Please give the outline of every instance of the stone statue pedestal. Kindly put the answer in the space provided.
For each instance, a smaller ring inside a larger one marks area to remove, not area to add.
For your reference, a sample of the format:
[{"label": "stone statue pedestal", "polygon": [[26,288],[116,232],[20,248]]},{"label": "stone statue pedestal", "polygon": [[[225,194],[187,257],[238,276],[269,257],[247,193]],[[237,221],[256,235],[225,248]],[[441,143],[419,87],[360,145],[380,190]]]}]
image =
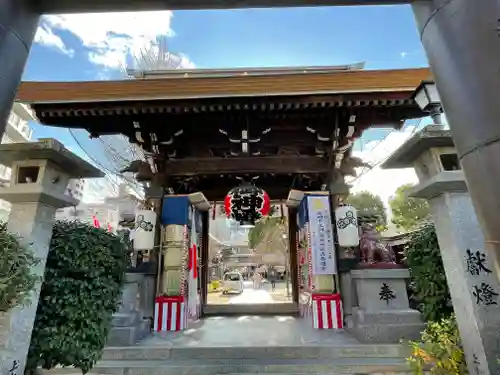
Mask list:
[{"label": "stone statue pedestal", "polygon": [[144,280],[144,276],[139,273],[126,273],[125,282],[123,286],[120,309],[113,316],[112,327],[107,344],[109,346],[132,346],[147,336],[150,332],[150,321],[143,318],[143,312],[138,308],[139,300],[139,292]]},{"label": "stone statue pedestal", "polygon": [[348,329],[356,338],[362,342],[387,343],[399,343],[401,339],[418,339],[424,328],[420,312],[410,309],[405,280],[410,277],[408,269],[359,269],[351,271],[351,277],[355,286],[358,302],[358,306],[353,308],[352,315],[352,326]]}]

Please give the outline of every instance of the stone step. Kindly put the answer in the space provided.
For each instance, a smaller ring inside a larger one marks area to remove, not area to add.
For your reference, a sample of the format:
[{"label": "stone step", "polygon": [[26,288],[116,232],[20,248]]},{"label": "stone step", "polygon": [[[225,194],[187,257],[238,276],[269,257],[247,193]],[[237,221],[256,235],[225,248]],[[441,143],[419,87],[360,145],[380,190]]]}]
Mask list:
[{"label": "stone step", "polygon": [[[313,374],[295,373],[281,374],[273,373],[266,373],[266,375],[413,375],[413,373],[409,371],[399,372],[400,371],[396,372],[390,371],[386,372],[364,373],[351,374],[343,373],[332,374],[322,373]],[[238,373],[232,373],[230,374],[216,374],[219,375],[261,375],[257,373],[250,373],[246,374]]]},{"label": "stone step", "polygon": [[291,303],[269,303],[267,304],[210,304],[205,306],[203,312],[205,316],[216,316],[233,315],[231,316],[250,315],[298,315],[299,310],[297,304]]},{"label": "stone step", "polygon": [[106,374],[114,375],[204,375],[247,374],[277,374],[281,375],[298,374],[329,374],[333,375],[344,374],[403,373],[409,370],[404,358],[343,358],[341,359],[315,359],[311,360],[295,359],[274,359],[270,360],[240,359],[235,360],[213,359],[202,359],[155,361],[100,361],[89,374],[98,375]]},{"label": "stone step", "polygon": [[396,344],[358,344],[356,345],[330,346],[295,346],[243,347],[239,346],[227,347],[193,347],[173,348],[152,346],[118,347],[109,347],[104,350],[102,360],[178,360],[201,359],[254,359],[258,360],[265,359],[323,359],[346,358],[404,358],[409,355],[409,349],[402,345]]},{"label": "stone step", "polygon": [[134,325],[126,326],[118,326],[112,327],[111,331],[108,337],[108,344],[117,347],[129,347],[137,343],[150,335],[150,328],[151,322],[148,320],[140,318],[142,319],[136,321]]}]

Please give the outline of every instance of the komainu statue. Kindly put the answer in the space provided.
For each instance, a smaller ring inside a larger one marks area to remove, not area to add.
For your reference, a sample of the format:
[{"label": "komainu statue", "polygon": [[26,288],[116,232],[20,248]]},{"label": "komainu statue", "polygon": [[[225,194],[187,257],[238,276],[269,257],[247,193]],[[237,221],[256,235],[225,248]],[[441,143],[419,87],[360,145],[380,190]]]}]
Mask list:
[{"label": "komainu statue", "polygon": [[360,226],[360,242],[361,264],[362,267],[373,265],[383,265],[397,267],[395,254],[392,249],[381,242],[379,233],[376,230],[372,224],[365,223]]}]

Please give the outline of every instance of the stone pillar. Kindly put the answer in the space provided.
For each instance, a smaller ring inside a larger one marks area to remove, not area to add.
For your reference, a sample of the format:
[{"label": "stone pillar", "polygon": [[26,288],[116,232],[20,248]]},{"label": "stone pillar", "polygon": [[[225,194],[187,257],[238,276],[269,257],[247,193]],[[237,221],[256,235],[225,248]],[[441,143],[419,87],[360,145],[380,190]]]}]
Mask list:
[{"label": "stone pillar", "polygon": [[[487,375],[500,373],[498,358],[500,351],[500,284],[495,276],[493,258],[484,249],[484,237],[479,224],[469,195],[463,171],[455,169],[460,167],[450,132],[438,126],[429,126],[409,140],[384,163],[383,168],[400,168],[414,166],[420,181],[418,185],[410,192],[410,196],[427,199],[430,203],[448,283],[470,374],[478,374]],[[491,210],[496,210],[496,206],[492,206]],[[478,164],[477,169],[483,168]]]},{"label": "stone pillar", "polygon": [[145,262],[136,270],[144,275],[144,279],[140,288],[139,295],[139,310],[143,312],[143,317],[152,320],[154,317],[154,313],[155,299],[157,280],[157,261],[153,262]]},{"label": "stone pillar", "polygon": [[[102,173],[86,162],[68,151],[58,142],[54,140],[45,140],[41,142],[10,144],[0,145],[0,163],[13,168],[10,186],[0,189],[0,198],[12,203],[10,218],[8,224],[8,230],[19,235],[22,241],[33,250],[35,257],[41,261],[32,271],[43,278],[48,253],[56,209],[76,205],[76,200],[65,194],[66,187],[70,178],[103,177]],[[40,283],[32,293],[31,301],[28,305],[15,308],[9,311],[2,319],[0,338],[0,374],[8,374],[12,373],[23,374],[28,352],[40,294]],[[65,169],[61,168],[63,164]]]},{"label": "stone pillar", "polygon": [[[15,373],[23,375],[28,351],[30,346],[31,336],[36,315],[41,286],[41,282],[35,287],[29,304],[23,307],[18,307],[10,311],[5,316],[1,327],[3,339],[0,343],[0,374],[8,374],[11,369],[16,369]],[[19,235],[26,245],[32,243],[31,248],[36,258],[43,260],[32,271],[43,278],[54,221],[56,208],[39,202],[27,202],[25,203],[13,203],[7,227],[8,230]]]},{"label": "stone pillar", "polygon": [[[498,294],[500,290],[500,286],[493,272],[493,263],[484,250],[484,237],[476,217],[470,196],[466,191],[466,186],[463,172],[448,172],[457,176],[450,176],[449,184],[462,182],[463,190],[443,188],[441,193],[433,197],[428,196],[431,207],[447,278],[463,345],[466,351],[468,365],[470,374],[498,374],[500,370],[498,362],[498,356],[500,352],[500,312]],[[420,197],[427,197],[416,190],[413,193]]]},{"label": "stone pillar", "polygon": [[24,0],[0,0],[0,106],[0,137],[5,132],[6,125],[24,68],[34,36],[36,32],[40,14],[33,9],[32,1]]},{"label": "stone pillar", "polygon": [[125,281],[123,286],[119,310],[113,315],[112,328],[107,343],[108,346],[132,346],[149,334],[151,321],[143,319],[143,313],[139,307],[139,292],[143,285],[145,276],[141,273],[127,273],[125,277]]},{"label": "stone pillar", "polygon": [[478,219],[485,237],[485,245],[480,247],[486,250],[492,262],[492,269],[498,278],[500,274],[500,232],[497,227],[500,220],[500,211],[491,207],[500,207],[500,128],[498,124],[500,120],[500,107],[498,103],[500,52],[499,20],[500,10],[498,0],[416,0],[412,5],[422,39],[451,129],[459,158],[463,167],[468,187]]}]

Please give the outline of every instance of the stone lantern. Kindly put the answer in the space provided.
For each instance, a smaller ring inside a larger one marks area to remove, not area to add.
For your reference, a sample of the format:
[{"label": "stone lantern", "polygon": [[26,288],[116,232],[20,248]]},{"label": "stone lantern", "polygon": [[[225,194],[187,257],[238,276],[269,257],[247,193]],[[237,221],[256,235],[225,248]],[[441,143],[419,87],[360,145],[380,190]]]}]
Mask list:
[{"label": "stone lantern", "polygon": [[[452,138],[451,132],[438,125],[432,125],[425,128],[406,142],[383,164],[381,168],[414,168],[419,180],[418,184],[409,192],[410,196],[429,200],[451,296],[470,373],[491,374],[500,374],[500,366],[498,362],[500,321],[500,285],[493,272],[493,263],[484,250],[485,241],[467,189],[467,185]],[[487,166],[478,164],[476,168],[487,168]],[[493,211],[499,207],[492,207]]]},{"label": "stone lantern", "polygon": [[[8,227],[9,232],[18,234],[23,241],[30,245],[35,257],[41,261],[32,271],[43,278],[54,222],[56,209],[77,205],[78,201],[65,193],[68,181],[73,178],[87,178],[104,177],[103,173],[67,149],[55,139],[42,139],[37,142],[6,144],[0,144],[0,163],[12,169],[10,186],[0,188],[0,199],[8,201],[12,204]],[[0,319],[0,374],[7,374],[14,367],[18,373],[23,375],[40,293],[40,286],[36,286],[30,304],[12,309]]]}]

